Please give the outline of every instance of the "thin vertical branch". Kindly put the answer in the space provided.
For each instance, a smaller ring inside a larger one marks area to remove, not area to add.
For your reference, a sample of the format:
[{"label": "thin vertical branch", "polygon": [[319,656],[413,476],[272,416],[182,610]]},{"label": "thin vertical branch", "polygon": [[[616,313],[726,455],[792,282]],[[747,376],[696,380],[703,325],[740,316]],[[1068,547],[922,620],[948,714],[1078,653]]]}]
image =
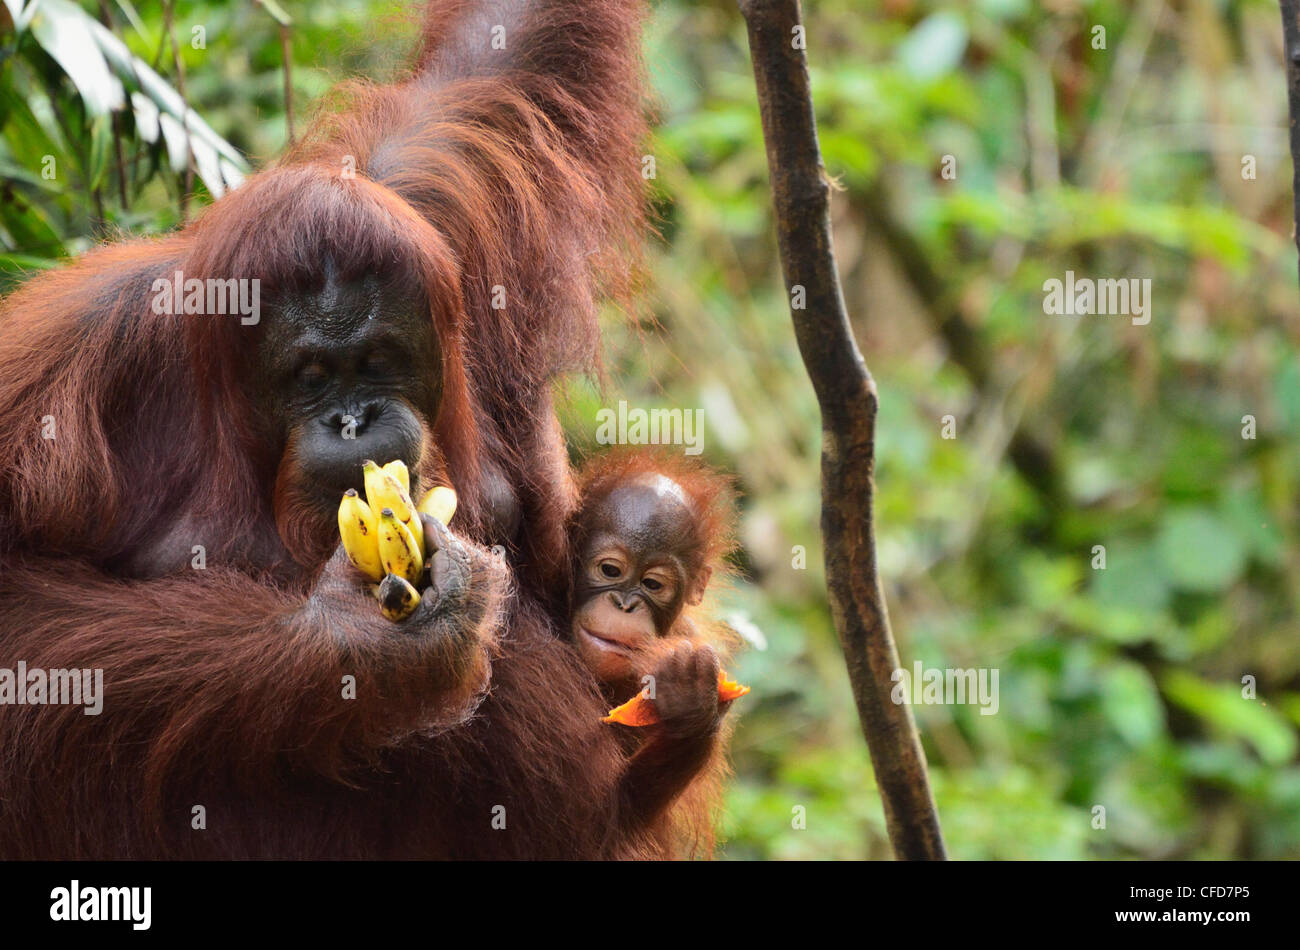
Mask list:
[{"label": "thin vertical branch", "polygon": [[1281,0],[1281,4],[1290,124],[1289,140],[1293,163],[1293,215],[1295,226],[1294,238],[1300,253],[1300,0]]},{"label": "thin vertical branch", "polygon": [[279,24],[281,42],[284,94],[288,141],[290,146],[294,145],[295,139],[291,68],[291,27],[287,24]]},{"label": "thin vertical branch", "polygon": [[878,393],[851,332],[832,249],[828,183],[817,139],[798,0],[739,0],[746,21],[773,189],[780,255],[787,289],[794,297],[802,287],[804,307],[791,310],[798,346],[817,395],[822,421],[822,524],[830,608],[846,659],[851,685],[882,799],[891,842],[899,859],[943,859],[946,854],[928,779],[924,755],[909,705],[892,702],[893,674],[900,666],[877,569],[873,517],[874,441]]},{"label": "thin vertical branch", "polygon": [[[102,189],[96,185],[91,191],[90,197],[95,210],[95,219],[92,223],[92,231],[98,239],[103,240],[107,233],[107,224],[106,211],[103,199]],[[88,146],[88,150],[94,146]]]},{"label": "thin vertical branch", "polygon": [[281,44],[284,97],[288,142],[291,147],[295,140],[291,69],[292,60],[291,43],[291,35],[292,19],[277,0],[255,0],[278,24]]}]

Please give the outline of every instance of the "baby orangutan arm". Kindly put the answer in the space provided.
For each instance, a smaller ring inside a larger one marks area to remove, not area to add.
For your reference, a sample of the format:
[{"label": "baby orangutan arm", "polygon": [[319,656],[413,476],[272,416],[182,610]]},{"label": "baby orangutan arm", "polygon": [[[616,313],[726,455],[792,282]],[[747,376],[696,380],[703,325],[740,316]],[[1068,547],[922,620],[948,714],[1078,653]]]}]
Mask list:
[{"label": "baby orangutan arm", "polygon": [[660,721],[642,730],[649,734],[630,760],[620,783],[625,825],[647,827],[661,817],[684,790],[708,767],[717,746],[722,717],[730,703],[719,703],[718,692],[719,658],[710,646],[685,640],[671,646],[655,666],[653,673],[654,700]]}]

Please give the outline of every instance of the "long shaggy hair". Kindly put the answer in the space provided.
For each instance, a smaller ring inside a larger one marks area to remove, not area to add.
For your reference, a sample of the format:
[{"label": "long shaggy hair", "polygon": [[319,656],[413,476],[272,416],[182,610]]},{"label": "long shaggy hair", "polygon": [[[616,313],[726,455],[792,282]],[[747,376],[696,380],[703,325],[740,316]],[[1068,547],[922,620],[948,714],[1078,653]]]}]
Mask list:
[{"label": "long shaggy hair", "polygon": [[[661,854],[655,842],[620,828],[613,795],[625,756],[600,720],[602,700],[559,635],[568,551],[564,522],[576,498],[549,391],[556,373],[591,366],[597,352],[596,299],[628,290],[643,222],[638,146],[642,135],[638,0],[541,0],[510,5],[434,0],[412,72],[394,85],[344,87],[295,149],[171,236],[104,247],[24,284],[0,308],[0,666],[104,669],[104,713],[86,717],[78,706],[0,707],[0,857],[623,857]],[[276,442],[246,384],[258,329],[229,318],[154,313],[154,281],[184,277],[262,280],[264,310],[319,285],[331,265],[345,277],[376,274],[424,300],[439,337],[437,411],[427,417],[428,464],[450,479],[463,501],[455,531],[470,543],[488,541],[484,494],[488,471],[516,495],[522,518],[505,568],[478,551],[472,599],[427,637],[408,637],[381,618],[364,589],[319,584],[335,530],[293,490],[294,448]],[[489,28],[504,19],[509,49],[489,49]]]}]

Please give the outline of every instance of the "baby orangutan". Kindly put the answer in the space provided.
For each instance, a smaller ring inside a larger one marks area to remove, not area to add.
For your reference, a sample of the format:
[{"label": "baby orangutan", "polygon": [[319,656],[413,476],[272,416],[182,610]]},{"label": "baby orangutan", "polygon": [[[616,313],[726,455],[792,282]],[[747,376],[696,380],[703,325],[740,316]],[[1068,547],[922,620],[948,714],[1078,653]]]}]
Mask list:
[{"label": "baby orangutan", "polygon": [[573,522],[572,640],[580,656],[594,675],[611,706],[618,706],[644,689],[653,703],[657,721],[640,729],[617,725],[630,757],[622,782],[623,802],[635,824],[643,825],[669,852],[711,848],[712,813],[725,769],[723,717],[731,703],[719,701],[720,645],[708,643],[687,608],[697,607],[731,545],[732,493],[728,479],[684,457],[637,452],[599,456],[587,465],[580,478],[580,505]]}]

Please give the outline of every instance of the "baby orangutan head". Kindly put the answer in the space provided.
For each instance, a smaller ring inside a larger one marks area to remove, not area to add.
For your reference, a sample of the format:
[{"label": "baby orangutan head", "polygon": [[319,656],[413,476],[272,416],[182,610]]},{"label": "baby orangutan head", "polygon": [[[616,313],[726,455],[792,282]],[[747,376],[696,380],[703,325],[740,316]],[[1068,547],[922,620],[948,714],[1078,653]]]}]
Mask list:
[{"label": "baby orangutan head", "polygon": [[604,684],[634,678],[645,656],[654,652],[657,641],[669,635],[686,605],[700,604],[713,570],[705,560],[709,547],[704,524],[691,498],[679,483],[658,472],[639,472],[584,500],[578,523],[572,635],[582,658]]}]

